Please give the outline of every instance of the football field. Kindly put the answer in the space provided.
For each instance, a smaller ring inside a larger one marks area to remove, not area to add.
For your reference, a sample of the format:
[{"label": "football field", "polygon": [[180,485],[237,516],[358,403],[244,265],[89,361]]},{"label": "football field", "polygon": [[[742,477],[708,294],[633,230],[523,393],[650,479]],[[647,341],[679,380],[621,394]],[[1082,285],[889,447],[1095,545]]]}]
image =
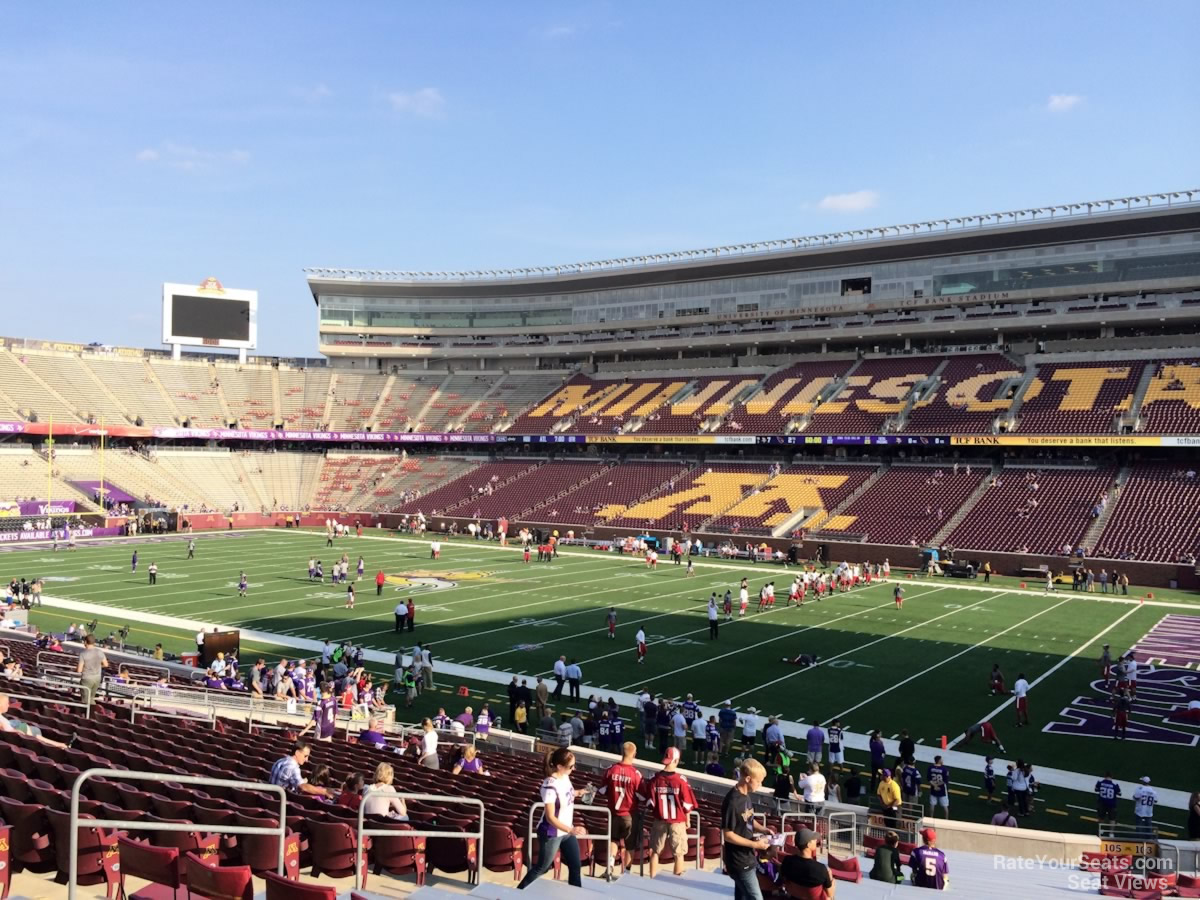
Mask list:
[{"label": "football field", "polygon": [[[416,640],[432,643],[435,659],[527,676],[547,675],[559,654],[579,660],[585,684],[598,693],[641,689],[678,698],[691,691],[703,706],[724,702],[802,723],[838,718],[858,734],[879,728],[887,739],[906,729],[920,744],[937,745],[945,735],[952,743],[969,725],[991,715],[1010,758],[1099,776],[1106,769],[1127,780],[1150,774],[1158,785],[1190,790],[1199,728],[1165,723],[1165,708],[1148,701],[1135,706],[1130,740],[1114,741],[1105,732],[1108,704],[1096,685],[1101,644],[1120,652],[1135,645],[1168,615],[1190,622],[1200,609],[1196,595],[1165,591],[1140,604],[1136,589],[1131,597],[1022,589],[1016,579],[993,579],[993,584],[900,576],[905,592],[903,610],[894,608],[891,583],[870,585],[797,608],[784,606],[793,571],[774,565],[698,560],[693,577],[666,561],[650,572],[641,560],[572,547],[550,563],[523,562],[519,551],[461,537],[444,542],[440,561],[430,560],[428,541],[377,533],[340,539],[329,549],[323,533],[284,531],[196,534],[196,559],[186,560],[186,538],[176,536],[82,546],[75,551],[30,548],[0,553],[3,577],[45,577],[47,595],[113,606],[112,622],[130,623],[130,642],[187,649],[187,638],[168,641],[137,621],[141,611],[292,637],[348,641],[382,651],[410,648]],[[366,563],[354,610],[344,609],[345,587],[307,580],[308,558],[322,559],[327,573],[343,552]],[[1031,727],[1016,729],[1014,708],[988,692],[988,673],[998,661],[1010,687],[1021,672],[1034,684],[1030,696]],[[709,593],[736,592],[742,576],[749,578],[752,605],[745,617],[721,623],[717,639],[710,639],[706,611]],[[1195,666],[1142,674],[1142,695],[1154,697],[1154,675],[1171,681],[1157,687],[1159,699],[1200,693]],[[416,631],[395,635],[392,609],[402,596],[416,599]],[[778,598],[774,609],[757,613],[757,587],[773,579]],[[639,626],[646,630],[650,650],[643,666],[636,663],[634,636]],[[821,665],[804,670],[781,660],[802,653],[820,656]],[[46,609],[32,621],[61,632],[64,617]],[[609,607],[618,610],[617,637],[609,639],[605,619]],[[381,569],[389,578],[383,594],[377,598],[373,576]],[[249,575],[249,593],[239,598],[236,584],[241,570]],[[278,649],[246,646],[242,661]],[[149,586],[145,568],[158,565],[158,585]],[[140,555],[136,574],[130,571],[134,547]]]}]

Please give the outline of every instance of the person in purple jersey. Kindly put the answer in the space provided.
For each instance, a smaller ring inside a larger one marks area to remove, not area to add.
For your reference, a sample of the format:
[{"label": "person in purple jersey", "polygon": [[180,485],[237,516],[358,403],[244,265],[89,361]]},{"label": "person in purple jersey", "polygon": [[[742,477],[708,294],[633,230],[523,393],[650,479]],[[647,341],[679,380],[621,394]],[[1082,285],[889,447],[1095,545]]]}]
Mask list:
[{"label": "person in purple jersey", "polygon": [[934,756],[934,763],[928,767],[926,779],[930,785],[931,816],[934,815],[938,806],[942,806],[946,818],[949,818],[949,792],[948,788],[950,779],[949,769],[942,764],[942,755]]},{"label": "person in purple jersey", "polygon": [[336,726],[337,702],[333,697],[331,687],[327,684],[322,687],[321,698],[314,708],[312,721],[306,724],[300,735],[302,736],[315,728],[317,740],[329,742],[333,739]]},{"label": "person in purple jersey", "polygon": [[136,574],[138,559],[138,553],[136,549],[132,552],[131,567],[131,572]]},{"label": "person in purple jersey", "polygon": [[807,747],[807,760],[809,764],[822,762],[822,754],[825,737],[825,733],[818,723],[814,723],[808,731],[806,735]]},{"label": "person in purple jersey", "polygon": [[921,779],[919,770],[915,765],[913,760],[910,758],[905,760],[903,765],[899,772],[899,779],[903,801],[909,803],[920,803]]},{"label": "person in purple jersey", "polygon": [[700,706],[693,700],[693,696],[690,692],[686,697],[685,701],[680,705],[689,731],[692,727],[694,721],[700,714]]},{"label": "person in purple jersey", "polygon": [[937,833],[933,828],[924,828],[920,833],[923,843],[910,854],[911,879],[913,886],[938,890],[946,890],[949,882],[948,865],[944,852],[936,848]]}]

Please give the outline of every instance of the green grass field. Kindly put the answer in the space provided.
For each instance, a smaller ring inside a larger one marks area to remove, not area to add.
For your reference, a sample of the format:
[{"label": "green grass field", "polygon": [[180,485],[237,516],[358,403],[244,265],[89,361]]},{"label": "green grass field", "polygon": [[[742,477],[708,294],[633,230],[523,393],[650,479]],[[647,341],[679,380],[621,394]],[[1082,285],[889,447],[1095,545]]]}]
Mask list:
[{"label": "green grass field", "polygon": [[[46,577],[46,594],[113,606],[100,628],[102,633],[129,622],[134,643],[193,649],[190,632],[138,623],[142,611],[289,636],[349,641],[386,652],[431,641],[436,659],[524,675],[547,674],[559,653],[579,659],[586,684],[605,691],[648,689],[678,698],[691,691],[706,706],[724,701],[804,723],[839,717],[855,733],[878,728],[889,738],[905,728],[922,744],[937,745],[943,734],[953,739],[1003,702],[987,692],[991,663],[1000,662],[1010,686],[1021,671],[1035,684],[1030,701],[1032,726],[1017,730],[1011,706],[994,720],[1009,757],[1098,776],[1106,769],[1129,780],[1151,773],[1156,784],[1191,791],[1196,748],[1046,733],[1042,729],[1095,678],[1101,643],[1123,650],[1145,635],[1166,612],[1187,614],[1189,609],[1107,602],[1097,595],[1021,590],[1014,579],[994,579],[994,585],[906,578],[904,608],[896,611],[888,583],[788,609],[783,607],[791,574],[776,566],[702,561],[691,579],[670,563],[651,573],[638,561],[585,550],[569,550],[551,564],[523,563],[518,552],[461,538],[445,543],[441,561],[431,561],[427,542],[378,534],[342,539],[330,550],[322,533],[281,531],[197,536],[197,559],[187,561],[185,539],[140,542],[138,574],[130,574],[130,542],[83,546],[75,552],[23,549],[0,556],[9,567],[3,576]],[[305,569],[311,555],[330,563],[343,552],[367,562],[355,609],[344,610],[344,587],[308,582]],[[750,578],[752,604],[746,617],[721,626],[718,640],[709,641],[705,607],[710,591],[735,590],[743,574]],[[401,596],[414,596],[418,608],[415,634],[394,635],[392,609]],[[774,579],[779,597],[773,611],[755,613],[757,586]],[[72,616],[46,608],[32,618],[43,627],[61,631]],[[1038,823],[1047,827],[1092,829],[1078,811],[1062,810],[1062,819]],[[803,671],[780,660],[801,652],[819,654],[823,665]],[[1091,806],[1090,799],[1064,791],[1058,803],[1043,790],[1043,806]],[[640,624],[651,642],[645,665],[635,664],[634,635]],[[296,653],[269,643],[244,645],[243,657]],[[1200,597],[1156,590],[1156,600],[1193,605],[1200,616]],[[609,640],[604,615],[611,605],[619,611],[617,638]],[[394,579],[376,598],[373,576],[380,568]],[[250,578],[249,596],[239,599],[235,583],[242,568]],[[503,687],[474,683],[481,696],[502,697]],[[144,570],[153,561],[159,565],[159,584],[150,587]],[[978,772],[958,772],[961,784],[978,785]],[[424,699],[425,705],[455,702],[444,696]],[[1183,818],[1164,809],[1163,821]]]}]

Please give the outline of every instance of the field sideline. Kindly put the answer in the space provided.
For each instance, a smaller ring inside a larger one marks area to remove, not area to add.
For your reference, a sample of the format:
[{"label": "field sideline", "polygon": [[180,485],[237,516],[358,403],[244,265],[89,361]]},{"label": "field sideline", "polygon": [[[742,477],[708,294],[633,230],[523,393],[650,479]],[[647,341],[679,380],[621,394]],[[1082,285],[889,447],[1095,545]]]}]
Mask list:
[{"label": "field sideline", "polygon": [[[299,637],[352,641],[387,653],[428,640],[439,659],[531,676],[548,672],[559,653],[578,658],[586,683],[613,690],[649,689],[675,698],[692,691],[703,705],[718,705],[725,699],[797,722],[826,721],[837,715],[854,732],[879,728],[887,738],[906,728],[924,745],[960,736],[968,724],[992,715],[1010,757],[1097,775],[1107,768],[1128,781],[1149,773],[1159,785],[1190,790],[1195,748],[1046,733],[1042,727],[1076,699],[1095,675],[1100,642],[1123,650],[1149,631],[1164,614],[1200,608],[1194,595],[1163,591],[1146,604],[1096,595],[1021,590],[1016,580],[994,578],[994,585],[905,578],[905,608],[895,610],[889,585],[873,585],[802,607],[755,613],[721,626],[717,641],[709,641],[705,607],[709,591],[737,590],[738,578],[749,577],[753,596],[762,582],[773,579],[781,596],[792,576],[781,567],[710,560],[697,562],[695,578],[667,563],[650,573],[641,562],[583,549],[566,550],[553,563],[524,565],[517,551],[462,538],[445,542],[441,561],[429,560],[428,541],[376,534],[338,540],[330,551],[322,533],[278,531],[197,534],[197,559],[186,560],[186,539],[177,536],[81,546],[77,551],[24,548],[0,556],[10,566],[3,577],[45,577],[47,594],[107,605],[130,614],[134,643],[155,643],[139,633],[136,612],[145,611]],[[344,588],[307,582],[305,568],[310,555],[329,563],[343,552],[367,561],[354,610],[343,609]],[[1012,710],[986,691],[987,673],[999,661],[1011,685],[1020,670],[1036,685],[1031,695],[1032,727],[1016,730]],[[392,608],[401,596],[417,599],[415,633],[394,635]],[[641,624],[651,640],[645,666],[635,664],[632,636]],[[819,654],[824,665],[803,671],[780,661],[801,652]],[[618,609],[618,638],[609,641],[603,617],[610,606]],[[396,579],[376,598],[373,576],[380,568]],[[242,568],[250,577],[249,596],[239,599],[235,583]],[[149,586],[144,569],[153,561],[159,565],[159,584]],[[140,555],[137,574],[129,570],[134,546]]]}]

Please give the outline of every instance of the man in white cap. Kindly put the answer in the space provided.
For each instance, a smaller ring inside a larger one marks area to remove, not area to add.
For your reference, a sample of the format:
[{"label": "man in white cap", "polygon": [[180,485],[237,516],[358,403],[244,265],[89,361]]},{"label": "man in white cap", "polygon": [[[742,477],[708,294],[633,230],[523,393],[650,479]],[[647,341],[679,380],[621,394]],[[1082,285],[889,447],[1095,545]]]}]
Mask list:
[{"label": "man in white cap", "polygon": [[1157,792],[1150,786],[1151,780],[1149,776],[1141,776],[1140,785],[1133,794],[1134,812],[1139,832],[1143,834],[1154,835],[1153,817],[1155,808],[1158,801]]},{"label": "man in white cap", "polygon": [[650,855],[649,877],[654,878],[657,872],[659,857],[664,847],[669,841],[674,860],[673,874],[678,878],[684,874],[685,857],[687,850],[687,825],[690,811],[697,807],[697,801],[687,781],[677,770],[681,755],[676,747],[668,747],[663,759],[663,768],[651,779],[642,783],[639,791],[649,800],[654,816],[650,832]]},{"label": "man in white cap", "polygon": [[742,717],[742,745],[743,753],[749,755],[753,755],[759,725],[756,707],[750,706],[747,711],[747,714]]}]

